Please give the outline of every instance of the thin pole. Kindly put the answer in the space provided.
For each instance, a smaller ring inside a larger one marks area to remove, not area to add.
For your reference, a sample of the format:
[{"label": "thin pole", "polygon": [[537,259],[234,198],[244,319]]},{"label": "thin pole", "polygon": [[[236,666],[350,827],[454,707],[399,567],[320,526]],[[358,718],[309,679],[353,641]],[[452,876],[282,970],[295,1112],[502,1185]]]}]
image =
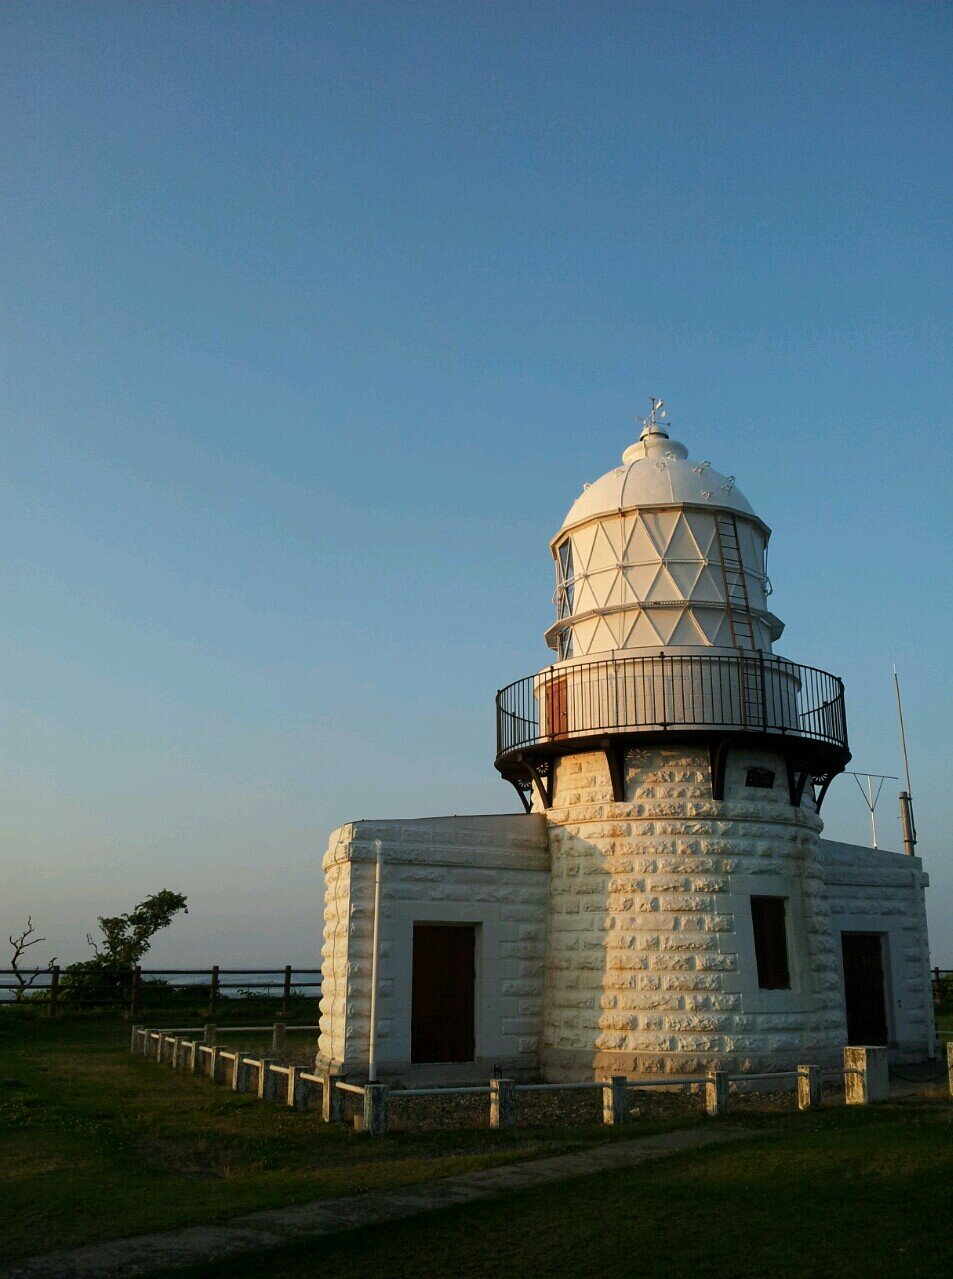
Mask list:
[{"label": "thin pole", "polygon": [[868,774],[867,781],[868,803],[869,804],[872,826],[872,837],[874,850],[878,848],[876,820],[875,813],[875,804],[872,793],[872,778]]},{"label": "thin pole", "polygon": [[375,882],[371,966],[370,1019],[368,1059],[368,1082],[377,1083],[376,1042],[377,1018],[378,953],[379,949],[379,926],[381,895],[382,853],[380,839],[375,839]]},{"label": "thin pole", "polygon": [[913,811],[912,792],[903,718],[899,680],[895,663],[894,665],[894,677],[900,734],[905,771],[906,789],[899,797],[902,833],[905,852],[910,856],[915,855],[915,847],[917,840],[915,821]]},{"label": "thin pole", "polygon": [[900,688],[898,674],[894,664],[894,678],[896,694],[899,727],[904,764],[907,794],[912,796],[912,789],[909,770],[908,756],[905,735]]}]

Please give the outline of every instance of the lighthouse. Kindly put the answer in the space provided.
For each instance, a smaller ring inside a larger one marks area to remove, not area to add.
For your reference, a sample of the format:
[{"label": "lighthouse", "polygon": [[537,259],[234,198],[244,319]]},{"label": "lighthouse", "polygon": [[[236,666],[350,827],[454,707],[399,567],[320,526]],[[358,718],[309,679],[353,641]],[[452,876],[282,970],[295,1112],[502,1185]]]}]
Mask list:
[{"label": "lighthouse", "polygon": [[734,482],[669,436],[655,401],[651,415],[617,467],[583,490],[551,543],[556,570],[556,621],[546,636],[559,659],[544,671],[506,687],[498,696],[499,771],[515,785],[528,807],[547,816],[551,862],[549,934],[541,1055],[548,1077],[697,1072],[717,1057],[732,1069],[769,1069],[804,1059],[835,1060],[846,1038],[837,957],[819,859],[820,808],[827,786],[849,761],[843,685],[836,676],[774,654],[784,626],[769,609],[768,529]]},{"label": "lighthouse", "polygon": [[771,531],[734,480],[671,436],[661,401],[655,399],[619,464],[582,490],[549,544],[555,575],[552,663],[503,687],[496,696],[496,769],[519,795],[519,813],[352,822],[333,831],[324,859],[325,901],[319,1067],[398,1081],[477,1081],[501,1070],[516,1078],[566,1082],[626,1077],[698,1075],[714,1067],[750,1075],[839,1062],[845,1044],[885,1044],[894,1059],[921,1059],[935,1054],[925,902],[928,880],[919,858],[824,839],[821,812],[827,790],[851,759],[841,678],[777,651],[784,627],[772,610],[766,555]]}]

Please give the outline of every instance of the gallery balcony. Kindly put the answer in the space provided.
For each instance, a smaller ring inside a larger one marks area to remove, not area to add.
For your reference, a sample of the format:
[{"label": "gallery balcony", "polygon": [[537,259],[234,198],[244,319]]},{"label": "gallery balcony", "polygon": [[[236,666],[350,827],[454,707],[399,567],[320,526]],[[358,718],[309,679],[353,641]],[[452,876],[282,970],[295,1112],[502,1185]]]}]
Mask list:
[{"label": "gallery balcony", "polygon": [[730,748],[744,743],[780,753],[785,758],[792,804],[799,805],[807,781],[815,782],[818,809],[830,782],[849,762],[843,682],[834,675],[761,652],[730,654],[696,654],[614,658],[557,665],[511,683],[497,694],[497,770],[518,789],[526,806],[534,782],[549,807],[557,756],[594,750],[605,751],[616,801],[624,799],[624,752],[627,747],[704,743],[710,751],[713,798],[724,799],[725,762]]}]

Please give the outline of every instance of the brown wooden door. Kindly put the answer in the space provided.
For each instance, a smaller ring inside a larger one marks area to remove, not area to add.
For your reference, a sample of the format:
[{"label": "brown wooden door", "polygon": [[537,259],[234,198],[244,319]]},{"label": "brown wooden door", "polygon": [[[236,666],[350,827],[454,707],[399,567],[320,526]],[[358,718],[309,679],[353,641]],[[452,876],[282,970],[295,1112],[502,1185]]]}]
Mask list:
[{"label": "brown wooden door", "polygon": [[846,932],[842,934],[842,946],[848,1043],[854,1045],[885,1045],[888,1041],[888,1034],[882,952],[882,936],[876,933]]},{"label": "brown wooden door", "polygon": [[567,677],[563,675],[550,679],[546,684],[546,731],[549,736],[556,736],[565,735],[568,731],[568,706]]},{"label": "brown wooden door", "polygon": [[413,935],[412,1028],[411,1060],[415,1062],[473,1061],[475,1049],[474,1013],[475,961],[475,926],[415,924]]}]

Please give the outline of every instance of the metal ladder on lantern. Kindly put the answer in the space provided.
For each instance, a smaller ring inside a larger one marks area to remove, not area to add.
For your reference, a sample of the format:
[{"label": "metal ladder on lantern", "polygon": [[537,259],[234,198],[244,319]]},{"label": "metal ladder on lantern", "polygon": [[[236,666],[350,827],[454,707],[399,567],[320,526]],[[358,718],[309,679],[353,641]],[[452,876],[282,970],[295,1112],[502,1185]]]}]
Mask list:
[{"label": "metal ladder on lantern", "polygon": [[762,663],[757,660],[753,623],[736,517],[734,513],[718,512],[715,516],[715,527],[727,607],[726,609],[733,646],[739,650],[741,672],[739,680],[743,723],[748,727],[765,728],[765,704]]}]

